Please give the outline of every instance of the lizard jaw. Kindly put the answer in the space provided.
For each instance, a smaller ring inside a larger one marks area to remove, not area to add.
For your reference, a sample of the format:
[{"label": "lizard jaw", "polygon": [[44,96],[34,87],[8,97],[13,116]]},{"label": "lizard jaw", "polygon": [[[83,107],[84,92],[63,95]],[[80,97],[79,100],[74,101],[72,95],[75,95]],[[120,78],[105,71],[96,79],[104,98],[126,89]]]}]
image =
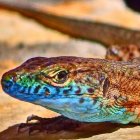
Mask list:
[{"label": "lizard jaw", "polygon": [[[44,97],[46,94],[45,95],[40,92],[36,93],[34,93],[36,89],[37,90],[39,91],[39,87],[38,90],[36,87],[38,86],[36,85],[31,88],[32,87],[26,87],[21,84],[17,83],[14,79],[16,76],[15,74],[11,74],[11,72],[8,72],[3,75],[1,80],[2,88],[5,92],[6,93],[11,96],[17,99],[28,102],[33,102],[39,98],[44,98]],[[47,92],[48,94],[49,90],[47,89],[45,89]]]}]

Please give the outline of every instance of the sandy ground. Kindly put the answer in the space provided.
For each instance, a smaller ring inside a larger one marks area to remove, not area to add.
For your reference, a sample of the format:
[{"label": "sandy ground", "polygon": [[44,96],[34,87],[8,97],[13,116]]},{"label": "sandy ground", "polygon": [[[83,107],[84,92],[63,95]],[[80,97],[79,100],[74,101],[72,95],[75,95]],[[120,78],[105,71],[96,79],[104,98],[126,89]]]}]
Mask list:
[{"label": "sandy ground", "polygon": [[[51,56],[68,55],[72,55],[88,57],[104,57],[105,53],[105,49],[98,44],[91,42],[73,39],[56,31],[51,30],[46,28],[31,20],[22,17],[17,13],[0,10],[0,76],[6,71],[16,66],[20,63],[31,57],[36,56],[45,56],[49,57]],[[74,1],[63,3],[55,3],[55,5],[44,6],[41,5],[43,10],[48,10],[55,13],[59,14],[72,16],[78,18],[94,20],[116,24],[122,26],[138,29],[140,29],[140,15],[129,10],[124,4],[121,0],[115,0],[111,1],[105,0],[90,0],[86,1],[82,0],[83,1]],[[35,114],[40,116],[51,117],[57,115],[56,113],[47,110],[41,107],[33,105],[28,103],[22,102],[12,98],[5,94],[1,90],[0,97],[0,131],[1,131],[12,125],[17,123],[24,122],[28,115]],[[92,139],[101,140],[110,140],[119,135],[123,138],[124,133],[126,136],[128,131],[132,135],[134,140],[139,138],[136,132],[140,131],[140,127],[136,127],[136,129],[131,128],[125,129],[121,129],[117,131],[113,134],[105,134],[94,137]]]}]

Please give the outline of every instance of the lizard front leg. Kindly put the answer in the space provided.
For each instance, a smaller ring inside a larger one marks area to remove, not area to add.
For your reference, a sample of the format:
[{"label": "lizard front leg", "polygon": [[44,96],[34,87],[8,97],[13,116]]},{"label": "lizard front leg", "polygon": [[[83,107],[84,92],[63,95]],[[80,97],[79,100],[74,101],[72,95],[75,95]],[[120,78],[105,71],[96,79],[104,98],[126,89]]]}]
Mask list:
[{"label": "lizard front leg", "polygon": [[[82,125],[82,123],[74,120],[72,120],[63,116],[59,116],[52,118],[42,118],[38,116],[34,115],[30,115],[32,116],[27,117],[26,123],[21,123],[18,128],[18,133],[22,132],[23,127],[24,128],[28,128],[29,135],[30,135],[36,131],[41,132],[46,131],[48,133],[55,133],[63,130],[68,131],[69,131],[73,130],[77,128],[81,125]],[[38,122],[32,123],[29,122],[33,120],[35,120]]]}]

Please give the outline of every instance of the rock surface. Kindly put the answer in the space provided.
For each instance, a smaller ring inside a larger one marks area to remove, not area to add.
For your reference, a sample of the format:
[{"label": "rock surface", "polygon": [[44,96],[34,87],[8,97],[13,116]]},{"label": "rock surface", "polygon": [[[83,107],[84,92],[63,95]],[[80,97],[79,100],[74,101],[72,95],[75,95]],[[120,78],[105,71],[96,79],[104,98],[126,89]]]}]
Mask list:
[{"label": "rock surface", "polygon": [[[127,135],[127,131],[118,131],[118,133],[113,132],[121,128],[128,130],[134,128],[132,127],[136,128],[135,125],[125,125],[127,126],[117,124],[109,123],[92,123],[86,124],[86,123],[81,126],[75,129],[68,131],[67,131],[63,129],[57,132],[48,132],[50,131],[37,132],[31,133],[29,136],[29,129],[30,128],[26,127],[20,132],[19,133],[17,132],[18,128],[19,125],[17,125],[10,127],[1,133],[0,134],[0,139],[5,140],[44,140],[48,139],[49,140],[69,139],[80,139],[85,138],[97,140],[111,140],[112,137],[112,139],[121,140],[125,139],[132,140],[132,136],[134,136],[133,139],[134,140],[138,139],[137,140],[140,138],[140,135],[139,135],[131,130],[129,134]],[[128,139],[128,135],[129,135],[130,139]],[[72,126],[68,126],[66,127],[70,127]]]}]

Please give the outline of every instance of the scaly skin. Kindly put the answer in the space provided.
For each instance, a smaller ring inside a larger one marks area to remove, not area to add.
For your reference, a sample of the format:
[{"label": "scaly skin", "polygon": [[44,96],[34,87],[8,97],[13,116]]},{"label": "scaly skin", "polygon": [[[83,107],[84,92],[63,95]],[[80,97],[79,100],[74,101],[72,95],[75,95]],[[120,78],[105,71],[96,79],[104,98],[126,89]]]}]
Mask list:
[{"label": "scaly skin", "polygon": [[[102,122],[106,121],[126,124],[130,122],[139,123],[139,116],[140,112],[139,107],[139,80],[139,59],[136,59],[130,62],[118,62],[96,59],[90,59],[71,57],[61,57],[57,58],[34,58],[29,60],[19,67],[4,74],[2,78],[2,82],[3,90],[12,96],[21,100],[37,104],[57,112],[69,118],[84,122]],[[98,41],[109,47],[115,44],[115,47],[109,49],[106,57],[107,59],[122,60],[127,60],[135,57],[140,56],[139,50],[140,40],[140,32],[111,25],[95,22],[72,19],[67,17],[62,17],[47,13],[42,12],[34,6],[28,6],[23,4],[19,5],[19,4],[0,1],[0,7],[17,11],[24,15],[35,19],[44,25],[75,37]],[[130,51],[126,53],[127,47],[133,50],[133,55]],[[83,29],[88,29],[83,31]]]},{"label": "scaly skin", "polygon": [[140,109],[140,74],[139,63],[135,62],[117,62],[108,60],[100,59],[85,58],[75,57],[56,57],[52,58],[38,57],[37,58],[33,58],[27,61],[17,68],[5,73],[2,78],[2,84],[3,90],[11,96],[20,100],[26,101],[35,104],[40,105],[44,107],[59,113],[69,118],[83,122],[115,122],[119,123],[126,124],[130,122],[139,123]]},{"label": "scaly skin", "polygon": [[104,58],[111,60],[121,61],[125,61],[132,60],[132,59],[140,57],[140,45],[136,45],[130,44],[128,45],[124,45],[118,46],[120,45],[114,45],[110,48],[107,49],[106,57]]}]

